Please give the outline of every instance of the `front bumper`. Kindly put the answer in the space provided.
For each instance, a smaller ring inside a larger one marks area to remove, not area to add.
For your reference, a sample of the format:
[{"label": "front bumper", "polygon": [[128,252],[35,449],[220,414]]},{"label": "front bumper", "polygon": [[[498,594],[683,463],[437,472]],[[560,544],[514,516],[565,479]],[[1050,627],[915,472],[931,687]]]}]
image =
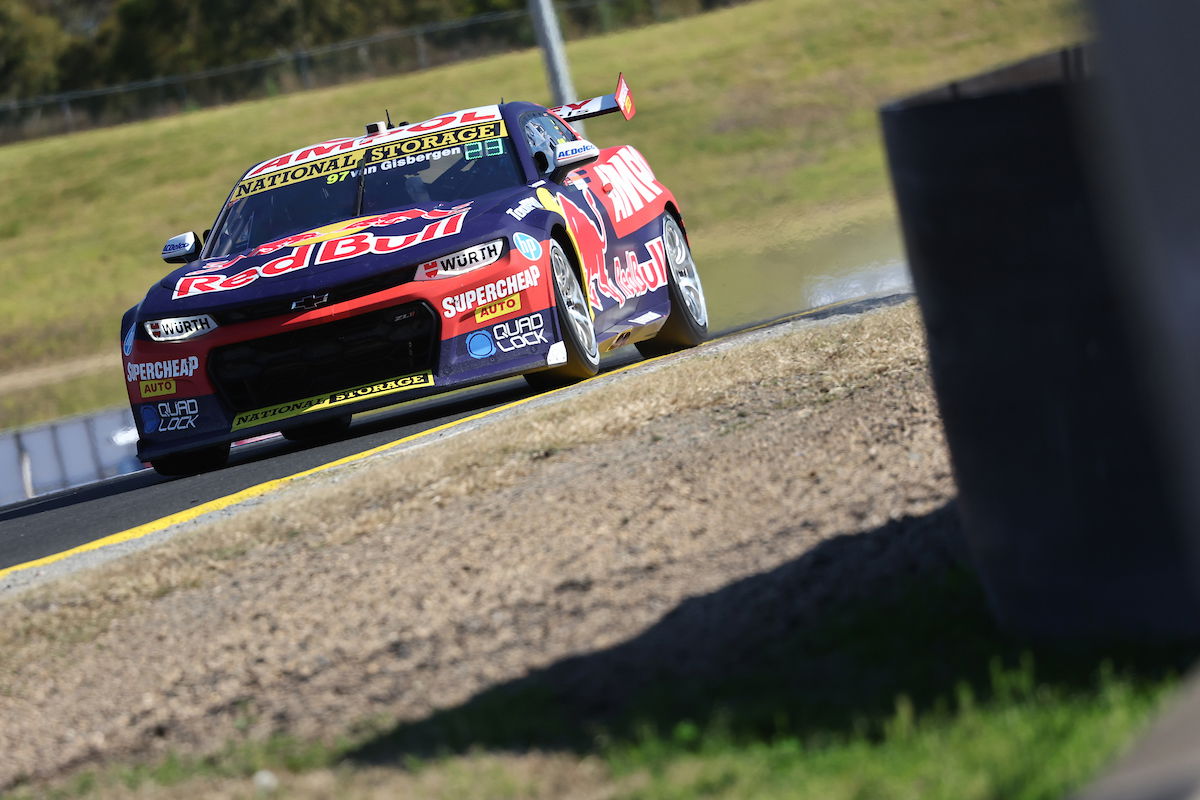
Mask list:
[{"label": "front bumper", "polygon": [[138,455],[143,461],[244,439],[348,413],[356,413],[468,385],[543,368],[549,364],[553,345],[562,339],[554,309],[550,269],[513,251],[500,262],[466,274],[439,280],[409,282],[322,308],[227,325],[193,340],[165,343],[136,338],[124,362],[128,393],[139,433]]}]

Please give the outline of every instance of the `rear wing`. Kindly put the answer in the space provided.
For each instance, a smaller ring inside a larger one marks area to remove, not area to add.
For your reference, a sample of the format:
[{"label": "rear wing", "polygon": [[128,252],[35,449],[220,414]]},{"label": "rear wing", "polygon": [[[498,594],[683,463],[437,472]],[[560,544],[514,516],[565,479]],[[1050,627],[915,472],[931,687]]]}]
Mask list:
[{"label": "rear wing", "polygon": [[617,111],[621,112],[626,120],[632,119],[636,112],[632,94],[622,74],[619,74],[617,86],[613,94],[605,95],[574,103],[568,103],[549,110],[564,120],[581,120]]}]

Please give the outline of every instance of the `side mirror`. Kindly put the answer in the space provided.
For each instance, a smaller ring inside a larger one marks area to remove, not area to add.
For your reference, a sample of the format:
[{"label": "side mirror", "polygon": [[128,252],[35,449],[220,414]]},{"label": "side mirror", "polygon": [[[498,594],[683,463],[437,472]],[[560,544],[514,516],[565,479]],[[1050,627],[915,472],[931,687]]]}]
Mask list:
[{"label": "side mirror", "polygon": [[173,237],[167,240],[163,247],[161,255],[163,260],[168,263],[186,263],[196,260],[199,256],[201,241],[195,232],[188,232]]},{"label": "side mirror", "polygon": [[555,150],[555,164],[552,179],[559,183],[567,173],[576,168],[592,162],[598,159],[600,154],[599,148],[588,140],[580,139],[574,141],[559,143]]}]

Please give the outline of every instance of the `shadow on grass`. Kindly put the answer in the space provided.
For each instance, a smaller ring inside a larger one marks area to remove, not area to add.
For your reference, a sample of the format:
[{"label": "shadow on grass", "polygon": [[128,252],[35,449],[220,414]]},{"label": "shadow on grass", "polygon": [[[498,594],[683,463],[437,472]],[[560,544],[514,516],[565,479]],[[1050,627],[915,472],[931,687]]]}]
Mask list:
[{"label": "shadow on grass", "polygon": [[898,697],[906,697],[915,714],[946,710],[965,689],[981,704],[1005,689],[1001,672],[1034,669],[1037,683],[1080,695],[1095,692],[1100,663],[1108,662],[1116,673],[1153,681],[1184,670],[1198,651],[1192,646],[1163,647],[1103,645],[1070,648],[1019,641],[999,631],[990,618],[982,591],[961,557],[962,547],[955,511],[950,504],[926,516],[894,521],[877,530],[830,539],[792,562],[685,601],[636,638],[613,648],[570,658],[480,694],[463,704],[416,722],[400,724],[345,755],[352,763],[393,764],[479,749],[495,750],[564,749],[581,753],[662,737],[675,743],[716,725],[733,742],[771,741],[786,736],[816,743],[848,735],[878,739],[896,713]]}]

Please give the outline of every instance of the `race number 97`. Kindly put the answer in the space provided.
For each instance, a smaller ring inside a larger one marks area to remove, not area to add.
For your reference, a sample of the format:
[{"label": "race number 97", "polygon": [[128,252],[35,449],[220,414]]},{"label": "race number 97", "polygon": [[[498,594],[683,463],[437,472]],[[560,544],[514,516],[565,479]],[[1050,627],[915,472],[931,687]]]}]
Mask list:
[{"label": "race number 97", "polygon": [[482,141],[473,141],[465,143],[465,158],[468,160],[478,159],[482,157],[499,156],[504,154],[504,141],[501,137]]}]

